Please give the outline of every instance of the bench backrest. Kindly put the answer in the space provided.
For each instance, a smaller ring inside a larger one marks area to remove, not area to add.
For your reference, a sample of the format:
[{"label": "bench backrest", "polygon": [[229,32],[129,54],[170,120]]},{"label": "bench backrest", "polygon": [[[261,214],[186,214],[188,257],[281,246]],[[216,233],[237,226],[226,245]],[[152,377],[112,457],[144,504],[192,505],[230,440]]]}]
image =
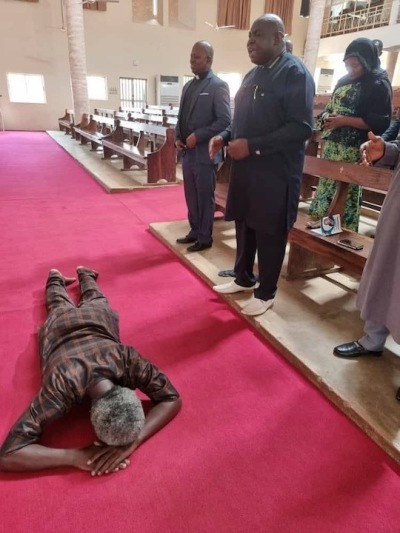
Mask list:
[{"label": "bench backrest", "polygon": [[115,124],[116,122],[114,117],[103,116],[101,115],[93,114],[91,117],[93,121],[94,121],[99,124],[104,125],[110,126],[111,127],[115,127]]},{"label": "bench backrest", "polygon": [[339,214],[343,216],[349,184],[354,184],[380,191],[387,191],[391,181],[392,171],[385,168],[373,167],[337,161],[332,161],[314,156],[310,155],[306,155],[303,170],[303,175],[312,176],[318,179],[321,177],[334,180],[337,182],[336,193],[329,208],[327,215]]},{"label": "bench backrest", "polygon": [[391,181],[392,171],[386,168],[372,167],[337,161],[332,161],[313,156],[306,155],[303,169],[303,173],[320,177],[322,177],[349,184],[355,184],[383,191],[387,191]]},{"label": "bench backrest", "polygon": [[179,112],[179,108],[173,108],[175,109],[171,109],[165,112],[166,116],[172,116],[177,117]]},{"label": "bench backrest", "polygon": [[139,150],[145,150],[147,146],[150,146],[151,151],[155,151],[157,146],[158,148],[165,143],[174,146],[175,138],[175,132],[174,128],[170,128],[157,125],[131,121],[120,120],[116,122],[118,126],[117,133],[119,141],[126,140],[137,146]]},{"label": "bench backrest", "polygon": [[94,114],[97,115],[108,117],[114,117],[115,113],[115,111],[111,109],[97,108],[95,109],[94,110]]},{"label": "bench backrest", "polygon": [[142,112],[143,111],[137,112],[139,111],[130,111],[128,112],[129,118],[130,120],[144,122],[148,119],[148,115]]},{"label": "bench backrest", "polygon": [[165,119],[165,126],[175,127],[177,125],[178,119],[177,117],[170,116],[166,116]]},{"label": "bench backrest", "polygon": [[131,113],[143,113],[143,108],[141,107],[137,107],[121,106],[119,109],[119,111],[125,111]]},{"label": "bench backrest", "polygon": [[133,121],[129,120],[128,121],[124,120],[119,120],[119,126],[124,129],[131,130],[135,132],[142,132],[151,135],[166,136],[166,127],[161,126],[157,125],[138,122]]},{"label": "bench backrest", "polygon": [[164,115],[165,113],[165,109],[158,107],[150,107],[150,106],[144,109],[144,113],[151,115]]}]

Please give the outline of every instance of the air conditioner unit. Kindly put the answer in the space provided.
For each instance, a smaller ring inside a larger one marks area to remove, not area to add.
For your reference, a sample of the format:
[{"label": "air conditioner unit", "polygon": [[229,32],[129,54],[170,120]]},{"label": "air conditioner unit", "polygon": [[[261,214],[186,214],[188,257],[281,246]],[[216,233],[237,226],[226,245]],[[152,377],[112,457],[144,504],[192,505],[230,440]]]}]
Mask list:
[{"label": "air conditioner unit", "polygon": [[179,106],[179,97],[180,93],[179,88],[179,76],[156,75],[156,103],[159,105],[168,105]]},{"label": "air conditioner unit", "polygon": [[332,84],[333,80],[334,70],[332,69],[321,68],[317,87],[317,94],[329,93],[332,92]]}]

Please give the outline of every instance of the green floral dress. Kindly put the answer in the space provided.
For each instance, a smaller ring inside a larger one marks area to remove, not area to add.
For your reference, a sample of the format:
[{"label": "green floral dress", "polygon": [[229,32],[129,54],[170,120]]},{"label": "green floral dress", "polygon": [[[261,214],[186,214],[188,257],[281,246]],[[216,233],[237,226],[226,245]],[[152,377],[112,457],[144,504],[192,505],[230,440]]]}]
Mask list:
[{"label": "green floral dress", "polygon": [[[352,127],[343,127],[335,130],[325,130],[322,135],[325,142],[322,157],[330,160],[356,163],[360,162],[360,145],[367,140],[367,130],[362,130]],[[321,115],[320,126],[325,113],[335,113],[339,115],[355,116],[355,107],[360,95],[361,84],[356,82],[342,86],[336,89],[329,103]],[[311,203],[309,213],[311,217],[317,219],[323,217],[327,212],[336,191],[336,182],[330,179],[320,178],[314,197]],[[349,184],[348,192],[342,224],[346,228],[357,231],[358,227],[361,201],[361,186]]]}]

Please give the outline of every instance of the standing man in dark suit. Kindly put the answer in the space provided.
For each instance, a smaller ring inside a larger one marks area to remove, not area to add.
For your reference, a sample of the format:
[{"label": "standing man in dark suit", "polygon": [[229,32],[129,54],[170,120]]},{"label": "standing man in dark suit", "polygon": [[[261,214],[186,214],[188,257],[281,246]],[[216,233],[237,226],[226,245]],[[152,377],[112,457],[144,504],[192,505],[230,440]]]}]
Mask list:
[{"label": "standing man in dark suit", "polygon": [[251,27],[247,47],[250,59],[256,66],[245,77],[235,99],[235,114],[232,126],[210,140],[210,158],[227,143],[227,151],[233,161],[226,210],[226,220],[235,220],[236,230],[237,250],[235,266],[235,280],[213,287],[216,292],[228,294],[252,290],[256,282],[253,272],[254,259],[257,251],[260,284],[241,312],[246,315],[255,316],[265,313],[273,304],[286,247],[288,232],[296,219],[305,151],[305,142],[312,134],[314,83],[311,75],[300,59],[286,52],[283,21],[276,15],[266,14],[256,20]]},{"label": "standing man in dark suit", "polygon": [[176,239],[178,244],[192,244],[186,249],[190,252],[200,251],[212,247],[212,233],[215,205],[215,200],[214,196],[217,166],[223,159],[223,150],[216,150],[214,157],[210,159],[208,149],[209,140],[215,135],[230,125],[231,118],[229,89],[227,84],[215,75],[211,69],[214,53],[211,44],[206,41],[199,41],[194,44],[190,59],[191,69],[195,77],[184,86],[182,94],[176,130],[176,147],[182,154],[182,166],[184,182],[184,189],[190,227],[189,233],[184,237]]}]

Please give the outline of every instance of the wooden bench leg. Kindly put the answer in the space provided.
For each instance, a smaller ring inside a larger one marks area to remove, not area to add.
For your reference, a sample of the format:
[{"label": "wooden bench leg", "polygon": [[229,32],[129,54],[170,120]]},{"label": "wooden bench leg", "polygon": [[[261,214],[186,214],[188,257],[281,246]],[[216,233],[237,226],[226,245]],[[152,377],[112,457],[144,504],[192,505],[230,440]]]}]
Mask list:
[{"label": "wooden bench leg", "polygon": [[112,156],[118,154],[114,154],[116,153],[108,147],[103,145],[103,159],[111,159]]},{"label": "wooden bench leg", "polygon": [[147,168],[147,182],[150,183],[157,183],[157,181],[163,177],[162,174],[160,162],[160,158],[154,158],[148,157]]},{"label": "wooden bench leg", "polygon": [[95,152],[103,145],[98,145],[100,144],[96,141],[91,140],[90,142],[91,144],[91,151],[95,151]]},{"label": "wooden bench leg", "polygon": [[121,170],[130,170],[133,165],[137,165],[139,168],[140,169],[144,169],[147,167],[143,164],[138,162],[127,156],[123,155],[123,169]]},{"label": "wooden bench leg", "polygon": [[339,270],[340,268],[330,261],[299,246],[291,242],[290,244],[289,254],[286,279],[291,280],[299,278],[303,278],[319,276],[325,274],[334,272]]}]

